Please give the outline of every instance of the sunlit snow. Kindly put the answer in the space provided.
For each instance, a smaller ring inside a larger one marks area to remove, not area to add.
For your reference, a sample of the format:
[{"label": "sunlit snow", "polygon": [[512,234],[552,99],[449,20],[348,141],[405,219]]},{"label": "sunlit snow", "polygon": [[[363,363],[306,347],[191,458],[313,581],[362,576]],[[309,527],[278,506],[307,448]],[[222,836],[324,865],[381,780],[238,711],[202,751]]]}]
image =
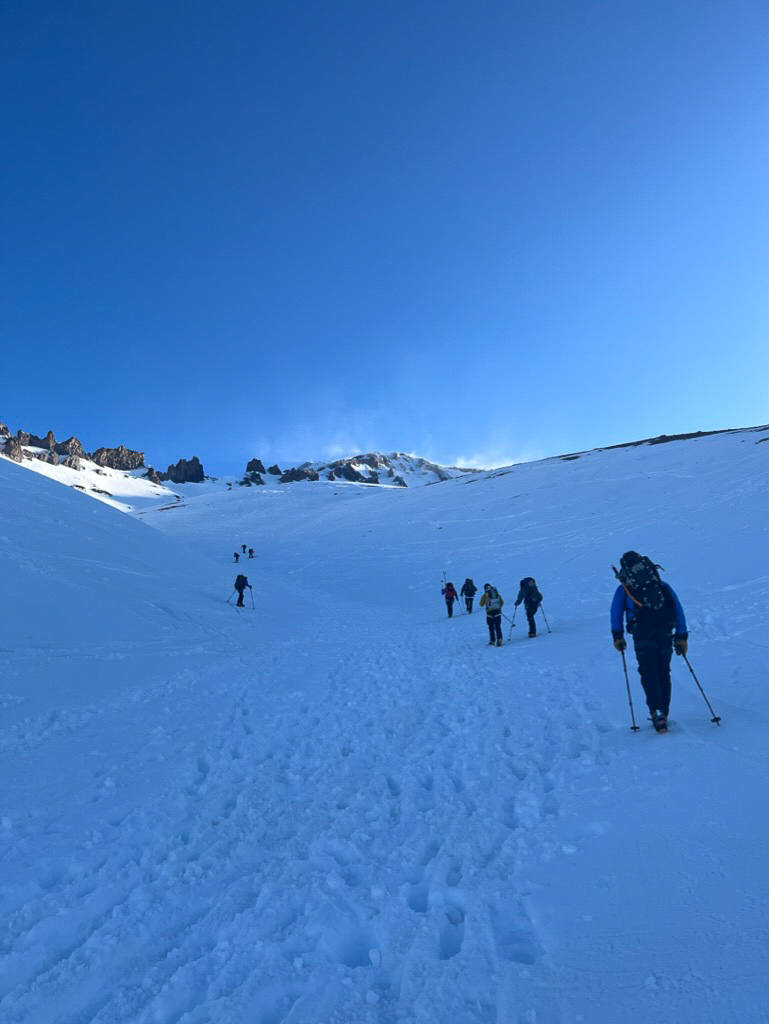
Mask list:
[{"label": "sunlit snow", "polygon": [[[114,471],[100,478],[129,515],[51,479],[61,467],[20,466],[0,457],[0,552],[3,587],[0,651],[2,729],[0,1020],[20,1024],[651,1024],[757,1024],[766,1020],[767,432],[763,429],[553,459],[406,490],[333,482],[241,488],[216,483],[161,488]],[[615,584],[610,567],[629,546],[661,562],[690,620],[690,661],[723,724],[716,726],[685,664],[674,658],[671,733],[660,737],[650,728],[630,652],[632,694],[641,732],[632,733],[621,660],[611,645],[607,612]],[[504,647],[489,649],[483,614],[447,616],[440,591],[444,571],[459,589],[466,576],[498,586],[510,616],[520,577],[536,576],[550,627],[533,640],[506,620]],[[253,584],[254,608],[228,605],[238,570]],[[233,564],[242,543],[257,554]]]}]

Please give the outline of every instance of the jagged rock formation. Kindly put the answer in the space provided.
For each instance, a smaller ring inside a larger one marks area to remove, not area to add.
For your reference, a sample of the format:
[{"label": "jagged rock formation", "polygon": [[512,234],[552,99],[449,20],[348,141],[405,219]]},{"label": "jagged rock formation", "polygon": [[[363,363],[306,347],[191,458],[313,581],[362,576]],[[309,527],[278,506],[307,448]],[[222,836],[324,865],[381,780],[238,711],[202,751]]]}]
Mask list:
[{"label": "jagged rock formation", "polygon": [[24,454],[22,445],[18,438],[9,436],[5,442],[2,452],[4,456],[19,463],[23,462]]},{"label": "jagged rock formation", "polygon": [[49,449],[52,442],[55,446],[55,439],[52,431],[49,430],[46,438],[42,438],[36,435],[28,433],[19,429],[16,436],[19,442],[24,446]]},{"label": "jagged rock formation", "polygon": [[268,468],[267,472],[272,475],[280,477],[282,475],[282,471],[277,464],[275,464]]},{"label": "jagged rock formation", "polygon": [[121,445],[116,448],[100,448],[93,453],[91,460],[100,466],[123,471],[135,470],[144,467],[144,453],[131,450]]},{"label": "jagged rock formation", "polygon": [[262,476],[266,471],[261,460],[257,458],[253,458],[247,464],[245,473],[242,479],[237,483],[241,486],[264,485],[265,482]]},{"label": "jagged rock formation", "polygon": [[59,465],[59,457],[55,451],[42,451],[40,452],[32,453],[32,457],[40,461],[53,465]]},{"label": "jagged rock formation", "polygon": [[165,473],[156,474],[160,480],[169,480],[174,483],[178,484],[187,483],[198,483],[203,481],[205,477],[203,466],[197,456],[193,456],[191,460],[181,459],[174,465],[170,465]]},{"label": "jagged rock formation", "polygon": [[4,423],[0,422],[0,437],[6,438],[10,436],[10,431],[8,427]]},{"label": "jagged rock formation", "polygon": [[278,482],[282,483],[295,482],[305,480],[316,481],[320,478],[319,474],[315,469],[299,467],[285,471],[280,477]]},{"label": "jagged rock formation", "polygon": [[151,465],[147,470],[147,472],[143,475],[153,483],[158,484],[162,483],[161,477]]},{"label": "jagged rock formation", "polygon": [[77,438],[73,436],[66,441],[55,443],[54,448],[57,454],[67,457],[89,458],[82,444]]}]

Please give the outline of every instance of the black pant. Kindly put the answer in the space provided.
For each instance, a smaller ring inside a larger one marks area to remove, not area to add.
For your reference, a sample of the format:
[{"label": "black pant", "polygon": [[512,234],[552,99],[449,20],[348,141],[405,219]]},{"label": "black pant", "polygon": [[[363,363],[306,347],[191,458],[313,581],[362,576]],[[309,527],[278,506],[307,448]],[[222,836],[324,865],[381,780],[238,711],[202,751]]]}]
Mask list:
[{"label": "black pant", "polygon": [[473,597],[465,597],[465,603],[468,614],[472,612],[473,602]]},{"label": "black pant", "polygon": [[501,620],[501,611],[489,614],[488,612],[486,620],[488,628],[489,628],[490,640],[492,642],[502,639]]},{"label": "black pant", "polygon": [[448,613],[448,617],[453,617],[453,599],[449,600],[446,600],[447,611]]},{"label": "black pant", "polygon": [[671,636],[651,637],[634,637],[634,645],[642,686],[645,693],[647,705],[650,711],[658,711],[668,716],[671,697],[671,678],[672,640]]},{"label": "black pant", "polygon": [[237,589],[238,597],[236,604],[237,607],[244,607],[244,589],[239,589],[235,588]]},{"label": "black pant", "polygon": [[532,605],[524,604],[524,609],[527,617],[529,632],[530,635],[537,635],[535,616],[538,609],[538,604]]}]

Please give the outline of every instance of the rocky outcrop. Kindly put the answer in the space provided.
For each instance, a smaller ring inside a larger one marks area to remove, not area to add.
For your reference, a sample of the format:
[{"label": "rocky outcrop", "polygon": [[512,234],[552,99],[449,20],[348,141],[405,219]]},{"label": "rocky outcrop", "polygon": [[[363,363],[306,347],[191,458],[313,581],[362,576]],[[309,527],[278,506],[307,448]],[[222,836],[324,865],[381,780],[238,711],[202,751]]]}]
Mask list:
[{"label": "rocky outcrop", "polygon": [[261,460],[257,458],[253,458],[247,464],[245,473],[242,479],[238,482],[240,486],[264,485],[265,482],[262,476],[266,471]]},{"label": "rocky outcrop", "polygon": [[161,484],[162,480],[160,476],[154,468],[150,466],[145,474],[144,473],[145,478],[149,479],[152,483],[157,484]]},{"label": "rocky outcrop", "polygon": [[10,437],[11,433],[9,429],[4,423],[0,422],[0,438],[5,438]]},{"label": "rocky outcrop", "polygon": [[265,482],[260,473],[253,471],[249,473],[246,473],[242,479],[238,482],[240,486],[264,485]]},{"label": "rocky outcrop", "polygon": [[74,470],[80,471],[82,468],[79,455],[72,453],[63,458],[61,465]]},{"label": "rocky outcrop", "polygon": [[403,487],[407,487],[406,483],[401,476],[393,476],[392,482],[394,486]]},{"label": "rocky outcrop", "polygon": [[54,448],[58,455],[67,457],[88,458],[87,454],[82,444],[77,438],[73,436],[66,441],[54,443]]},{"label": "rocky outcrop", "polygon": [[123,471],[130,471],[144,467],[144,453],[131,450],[121,445],[116,448],[101,448],[94,452],[91,458],[97,465]]},{"label": "rocky outcrop", "polygon": [[48,449],[52,439],[55,445],[55,439],[52,431],[49,431],[45,439],[36,435],[28,433],[19,429],[16,436],[20,444],[24,446]]},{"label": "rocky outcrop", "polygon": [[379,474],[373,470],[366,474],[363,473],[344,461],[339,461],[331,464],[328,475],[328,479],[332,480],[337,479],[360,483],[373,484],[379,484]]},{"label": "rocky outcrop", "polygon": [[280,483],[296,482],[305,480],[314,481],[319,481],[319,473],[315,470],[311,468],[301,468],[290,469],[284,472],[279,479]]},{"label": "rocky outcrop", "polygon": [[32,453],[32,457],[40,461],[53,465],[59,465],[59,456],[53,451],[48,451],[44,452],[40,452]]},{"label": "rocky outcrop", "polygon": [[169,480],[174,483],[178,484],[189,483],[198,483],[203,481],[205,477],[203,466],[197,456],[193,456],[191,460],[181,459],[174,465],[169,465],[166,473],[158,474],[161,480]]},{"label": "rocky outcrop", "polygon": [[18,438],[9,436],[6,440],[2,449],[2,454],[6,457],[21,464],[24,457],[22,445]]},{"label": "rocky outcrop", "polygon": [[277,464],[275,464],[268,468],[267,472],[272,475],[280,477],[282,475],[282,471]]}]

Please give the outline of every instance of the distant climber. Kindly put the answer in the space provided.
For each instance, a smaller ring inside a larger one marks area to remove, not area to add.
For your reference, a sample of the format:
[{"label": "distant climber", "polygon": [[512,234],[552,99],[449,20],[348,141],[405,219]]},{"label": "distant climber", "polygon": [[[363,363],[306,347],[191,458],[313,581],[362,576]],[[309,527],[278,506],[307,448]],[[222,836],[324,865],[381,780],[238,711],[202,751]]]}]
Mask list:
[{"label": "distant climber", "polygon": [[238,594],[238,599],[236,603],[236,607],[244,607],[244,594],[246,587],[250,590],[254,589],[249,584],[246,576],[239,573],[234,582],[234,587]]},{"label": "distant climber", "polygon": [[464,598],[466,610],[468,614],[472,613],[473,603],[473,598],[477,591],[477,587],[473,583],[472,579],[467,578],[462,586],[460,592],[460,596]]},{"label": "distant climber", "polygon": [[489,645],[503,646],[501,626],[503,599],[495,587],[486,582],[483,586],[483,592],[479,604],[486,609],[486,620],[489,631]]},{"label": "distant climber", "polygon": [[441,592],[444,597],[446,604],[449,619],[453,616],[453,607],[454,601],[458,600],[458,595],[452,582],[446,582]]},{"label": "distant climber", "polygon": [[653,725],[658,732],[666,732],[672,688],[670,671],[673,648],[677,655],[686,655],[688,648],[688,634],[685,616],[680,601],[670,585],[661,580],[658,567],[649,558],[630,550],[621,557],[619,570],[613,569],[620,583],[615,592],[610,615],[612,637],[615,649],[625,651],[624,627],[632,635],[639,673]]},{"label": "distant climber", "polygon": [[248,555],[249,559],[255,558],[254,557],[254,549],[249,547],[248,551]]},{"label": "distant climber", "polygon": [[523,601],[525,613],[527,617],[529,630],[528,635],[530,638],[535,637],[537,632],[535,617],[543,598],[537,587],[535,580],[531,577],[526,577],[520,581],[520,589],[515,604],[516,609]]},{"label": "distant climber", "polygon": [[242,549],[242,553],[245,554],[247,550],[247,546],[246,544],[242,544],[241,549]]},{"label": "distant climber", "polygon": [[238,563],[240,558],[240,556],[238,552],[234,552],[234,559],[235,563]]}]

